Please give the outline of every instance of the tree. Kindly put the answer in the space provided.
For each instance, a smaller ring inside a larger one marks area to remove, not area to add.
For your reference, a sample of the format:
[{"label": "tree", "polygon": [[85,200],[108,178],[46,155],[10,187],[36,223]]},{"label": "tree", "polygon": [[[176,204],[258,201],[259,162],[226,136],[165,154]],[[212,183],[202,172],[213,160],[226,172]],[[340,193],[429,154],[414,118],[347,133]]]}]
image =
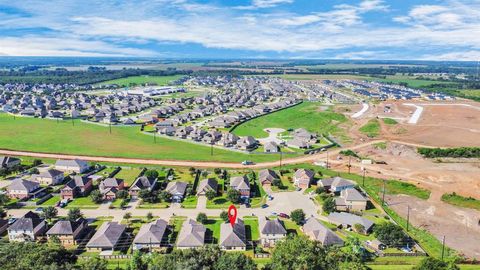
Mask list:
[{"label": "tree", "polygon": [[238,190],[232,188],[228,190],[227,195],[227,199],[231,202],[235,204],[240,202],[241,194]]},{"label": "tree", "polygon": [[318,186],[315,191],[317,195],[318,194],[321,194],[325,192],[325,188],[321,186]]},{"label": "tree", "polygon": [[80,209],[78,208],[73,208],[69,209],[67,217],[69,221],[74,221],[78,219],[83,217],[83,215]]},{"label": "tree", "polygon": [[54,207],[53,206],[49,206],[43,209],[43,214],[44,218],[48,220],[50,223],[51,219],[56,218],[58,214],[58,210]]},{"label": "tree", "polygon": [[188,186],[186,190],[186,194],[189,195],[193,195],[193,188],[190,186]]},{"label": "tree", "polygon": [[92,201],[93,202],[97,204],[99,204],[103,202],[103,196],[99,190],[94,190],[90,193],[90,197]]},{"label": "tree", "polygon": [[0,207],[0,218],[5,218],[7,215],[7,211],[2,207]]},{"label": "tree", "polygon": [[280,188],[281,186],[282,188],[282,183],[280,179],[275,179],[272,181],[272,185]]},{"label": "tree", "polygon": [[204,213],[199,213],[197,216],[196,221],[202,223],[202,224],[206,224],[206,223],[208,219],[207,215]]},{"label": "tree", "polygon": [[335,201],[333,197],[329,197],[325,199],[322,207],[323,211],[328,214],[329,213],[334,212],[336,209],[336,205]]},{"label": "tree", "polygon": [[107,270],[108,268],[108,261],[97,256],[93,256],[95,257],[90,257],[87,259],[81,260],[79,264],[80,269],[83,270]]},{"label": "tree", "polygon": [[9,201],[10,200],[6,194],[0,194],[0,206],[7,204]]},{"label": "tree", "polygon": [[249,257],[241,253],[226,253],[219,257],[214,266],[214,270],[255,270],[258,268],[257,267],[254,261]]},{"label": "tree", "polygon": [[[319,269],[326,269],[324,266],[325,251],[319,242],[309,240],[309,239],[304,236],[289,236],[283,240],[277,242],[275,248],[272,253],[271,262],[266,268],[267,269]],[[335,268],[327,268],[331,270]]]},{"label": "tree", "polygon": [[445,262],[435,258],[431,257],[425,257],[419,264],[412,269],[417,270],[458,270],[459,268],[453,261]]},{"label": "tree", "polygon": [[159,174],[156,170],[147,170],[144,174],[144,176],[150,179],[154,179],[158,178]]},{"label": "tree", "polygon": [[305,214],[303,210],[301,209],[297,209],[292,211],[290,216],[292,220],[293,221],[297,224],[299,225],[302,224],[305,219]]},{"label": "tree", "polygon": [[214,172],[216,175],[220,175],[222,172],[223,171],[219,168],[214,168]]},{"label": "tree", "polygon": [[213,190],[209,190],[205,192],[205,196],[206,196],[208,200],[212,200],[217,196],[217,192],[216,192]]},{"label": "tree", "polygon": [[388,222],[377,224],[374,228],[374,233],[378,240],[388,246],[395,247],[403,247],[408,240],[408,238],[401,227],[395,224]]},{"label": "tree", "polygon": [[127,224],[131,223],[130,222],[130,220],[132,216],[130,212],[126,212],[123,216],[123,219],[127,220]]},{"label": "tree", "polygon": [[129,194],[128,195],[128,191],[124,190],[119,190],[118,192],[117,190],[116,197],[120,199],[125,199],[127,198]]},{"label": "tree", "polygon": [[154,191],[152,191],[147,189],[143,189],[139,191],[138,196],[140,198],[145,202],[151,203],[155,203],[158,199],[158,198]]},{"label": "tree", "polygon": [[361,234],[365,234],[366,233],[364,225],[357,223],[353,225],[353,227],[356,232]]},{"label": "tree", "polygon": [[229,222],[229,216],[227,211],[223,211],[220,213],[220,217],[225,223]]},{"label": "tree", "polygon": [[172,196],[171,195],[171,194],[166,191],[161,191],[158,196],[158,199],[161,201],[169,202],[170,201]]},{"label": "tree", "polygon": [[32,163],[33,166],[36,167],[42,164],[43,164],[42,160],[38,159],[34,159]]},{"label": "tree", "polygon": [[150,221],[153,219],[153,214],[150,212],[148,212],[146,216],[147,220]]},{"label": "tree", "polygon": [[148,264],[144,258],[143,258],[141,253],[138,250],[134,252],[130,261],[130,269],[139,270],[147,270],[148,268]]}]

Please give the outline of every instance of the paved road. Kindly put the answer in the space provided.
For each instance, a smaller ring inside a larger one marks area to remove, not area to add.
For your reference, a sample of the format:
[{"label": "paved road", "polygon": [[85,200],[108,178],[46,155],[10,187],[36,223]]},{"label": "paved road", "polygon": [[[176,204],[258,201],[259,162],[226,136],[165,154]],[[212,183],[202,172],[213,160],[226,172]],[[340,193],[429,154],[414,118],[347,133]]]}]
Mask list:
[{"label": "paved road", "polygon": [[[266,203],[269,205],[266,209],[260,208],[242,208],[238,209],[238,217],[255,215],[258,216],[268,216],[272,214],[272,212],[289,214],[292,211],[296,209],[303,209],[307,216],[319,216],[317,212],[318,208],[310,198],[301,191],[296,191],[292,192],[281,192],[273,194],[274,199]],[[184,216],[195,219],[199,212],[203,212],[210,216],[219,216],[223,209],[186,209],[172,206],[172,207],[164,209],[151,209],[129,208],[125,210],[119,209],[97,208],[99,209],[83,209],[81,210],[85,217],[92,218],[106,216],[112,216],[114,221],[121,221],[125,212],[130,212],[134,216],[145,216],[150,212],[155,216],[167,219],[173,216]],[[7,214],[17,217],[23,216],[30,209],[21,209],[10,209]],[[66,216],[69,210],[67,209],[58,208],[58,214],[61,216]]]},{"label": "paved road", "polygon": [[[281,166],[279,161],[258,163],[253,165],[248,165],[246,166],[239,163],[227,162],[205,161],[192,161],[170,160],[144,159],[131,158],[109,157],[77,155],[64,154],[48,153],[30,152],[26,151],[4,150],[0,149],[0,155],[24,156],[40,158],[59,159],[80,159],[88,161],[101,162],[136,164],[171,166],[179,166],[205,168],[230,168],[235,169],[248,168],[255,169]],[[374,140],[365,143],[343,148],[339,148],[330,151],[330,154],[338,154],[341,150],[348,149],[354,150],[385,141],[416,147],[431,147],[433,146],[405,142],[396,140]],[[316,154],[284,159],[282,162],[283,165],[287,165],[307,163],[311,163],[320,160],[326,159],[326,152]]]}]

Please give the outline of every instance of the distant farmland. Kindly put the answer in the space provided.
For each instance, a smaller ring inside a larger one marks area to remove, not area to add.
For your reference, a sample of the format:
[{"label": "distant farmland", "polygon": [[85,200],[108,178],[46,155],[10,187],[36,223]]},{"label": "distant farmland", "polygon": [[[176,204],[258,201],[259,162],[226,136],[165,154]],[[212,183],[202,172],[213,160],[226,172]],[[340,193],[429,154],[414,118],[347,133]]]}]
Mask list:
[{"label": "distant farmland", "polygon": [[106,81],[99,83],[96,85],[112,84],[116,84],[120,86],[125,87],[133,85],[151,84],[162,85],[167,85],[171,82],[179,79],[183,77],[184,75],[161,76],[149,76],[145,75],[143,76],[134,76]]}]

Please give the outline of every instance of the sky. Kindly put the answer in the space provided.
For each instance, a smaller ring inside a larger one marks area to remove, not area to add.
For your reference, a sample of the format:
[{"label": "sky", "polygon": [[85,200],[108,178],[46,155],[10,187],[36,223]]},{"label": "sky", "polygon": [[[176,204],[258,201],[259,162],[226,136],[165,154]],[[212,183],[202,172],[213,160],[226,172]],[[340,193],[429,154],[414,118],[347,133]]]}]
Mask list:
[{"label": "sky", "polygon": [[480,0],[423,1],[409,0],[388,1],[376,0],[139,0],[133,1],[111,0],[0,0],[0,56],[109,56],[173,58],[325,59],[414,60],[480,60]]}]

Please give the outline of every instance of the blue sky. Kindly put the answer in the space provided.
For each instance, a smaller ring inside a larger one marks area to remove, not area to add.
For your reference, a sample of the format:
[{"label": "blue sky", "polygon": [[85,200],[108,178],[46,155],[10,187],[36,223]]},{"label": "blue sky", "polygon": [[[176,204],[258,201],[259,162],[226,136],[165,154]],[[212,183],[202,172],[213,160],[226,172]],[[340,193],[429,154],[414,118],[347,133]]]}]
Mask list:
[{"label": "blue sky", "polygon": [[125,1],[117,0],[85,0],[81,1],[67,0],[29,0],[13,1],[0,0],[0,55],[19,56],[131,56],[169,58],[257,58],[308,59],[368,59],[480,60],[480,0],[424,1],[409,0],[393,1],[371,0],[150,0]]}]

